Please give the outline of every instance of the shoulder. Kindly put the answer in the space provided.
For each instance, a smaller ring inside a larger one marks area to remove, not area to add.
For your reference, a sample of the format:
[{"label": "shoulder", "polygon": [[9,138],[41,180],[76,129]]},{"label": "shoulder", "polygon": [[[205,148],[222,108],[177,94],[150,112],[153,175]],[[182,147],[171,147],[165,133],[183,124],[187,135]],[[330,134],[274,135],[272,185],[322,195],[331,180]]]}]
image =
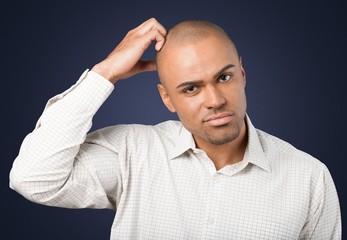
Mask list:
[{"label": "shoulder", "polygon": [[335,190],[334,182],[328,167],[320,160],[308,153],[298,149],[291,144],[277,137],[259,130],[257,130],[258,135],[272,173],[272,176],[288,188],[294,189],[298,192],[300,196],[305,196],[306,193],[312,195],[321,195],[326,191],[330,191],[334,192]]},{"label": "shoulder", "polygon": [[118,146],[122,144],[129,144],[129,143],[145,145],[146,144],[152,144],[158,141],[163,141],[167,142],[174,141],[178,135],[182,125],[179,121],[170,120],[154,125],[132,124],[121,124],[110,126],[103,128],[97,130],[88,134],[86,142],[99,144],[106,145],[109,147],[114,147],[116,142]]},{"label": "shoulder", "polygon": [[294,171],[299,174],[316,174],[320,175],[328,170],[325,164],[320,160],[308,153],[304,151],[297,148],[291,144],[277,137],[258,129],[257,128],[257,133],[261,144],[269,162],[273,168],[278,168],[285,169],[289,171]]}]

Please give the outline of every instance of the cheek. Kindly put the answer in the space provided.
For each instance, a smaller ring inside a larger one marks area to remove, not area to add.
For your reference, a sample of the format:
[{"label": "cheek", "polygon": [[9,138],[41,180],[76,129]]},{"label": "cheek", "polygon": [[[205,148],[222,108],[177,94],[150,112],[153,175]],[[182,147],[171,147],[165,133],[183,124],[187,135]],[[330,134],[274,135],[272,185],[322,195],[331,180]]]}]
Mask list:
[{"label": "cheek", "polygon": [[230,105],[234,106],[236,108],[244,108],[245,104],[246,106],[246,101],[245,88],[242,86],[238,86],[230,89],[226,92],[225,93],[226,98]]},{"label": "cheek", "polygon": [[176,102],[178,103],[175,103],[175,107],[178,115],[180,119],[182,122],[191,123],[198,121],[201,117],[201,100],[197,97],[193,97],[189,98],[190,97],[182,99],[181,99]]},{"label": "cheek", "polygon": [[245,89],[244,88],[240,89],[239,97],[240,95],[240,101],[242,103],[239,103],[243,106],[246,106],[246,96]]},{"label": "cheek", "polygon": [[244,89],[240,89],[236,95],[235,93],[235,97],[234,101],[235,101],[234,105],[235,111],[237,108],[237,110],[240,114],[244,114],[246,112],[247,104],[246,97]]}]

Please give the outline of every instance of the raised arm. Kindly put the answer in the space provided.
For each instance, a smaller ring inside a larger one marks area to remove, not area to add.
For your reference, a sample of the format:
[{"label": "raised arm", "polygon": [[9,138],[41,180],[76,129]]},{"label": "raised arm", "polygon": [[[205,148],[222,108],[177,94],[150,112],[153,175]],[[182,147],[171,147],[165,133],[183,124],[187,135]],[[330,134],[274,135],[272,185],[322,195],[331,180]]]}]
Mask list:
[{"label": "raised arm", "polygon": [[155,49],[159,51],[164,42],[166,31],[155,19],[150,19],[128,33],[123,40],[107,58],[93,67],[92,71],[86,71],[77,82],[68,90],[50,99],[34,130],[26,136],[21,146],[20,151],[13,164],[10,174],[10,187],[18,192],[28,199],[41,204],[63,207],[80,208],[84,207],[103,208],[115,208],[118,195],[122,193],[119,185],[120,171],[117,149],[109,147],[100,140],[98,144],[86,142],[87,134],[92,125],[92,118],[113,90],[113,85],[117,80],[124,79],[141,72],[155,70],[155,63],[151,61],[144,62],[140,60],[144,52],[149,46],[152,41],[156,42]]}]

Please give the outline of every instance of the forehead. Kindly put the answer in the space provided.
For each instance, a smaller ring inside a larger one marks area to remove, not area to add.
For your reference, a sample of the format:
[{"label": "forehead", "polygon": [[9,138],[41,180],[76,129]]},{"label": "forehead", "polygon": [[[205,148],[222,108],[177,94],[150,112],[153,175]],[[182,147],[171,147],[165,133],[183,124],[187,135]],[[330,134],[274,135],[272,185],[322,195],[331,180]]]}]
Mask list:
[{"label": "forehead", "polygon": [[161,80],[168,82],[175,82],[176,85],[180,81],[184,81],[196,79],[203,80],[212,76],[222,68],[229,64],[237,66],[239,65],[239,60],[237,52],[233,44],[226,39],[211,36],[197,42],[180,44],[170,44],[161,54],[158,64],[158,70]]}]

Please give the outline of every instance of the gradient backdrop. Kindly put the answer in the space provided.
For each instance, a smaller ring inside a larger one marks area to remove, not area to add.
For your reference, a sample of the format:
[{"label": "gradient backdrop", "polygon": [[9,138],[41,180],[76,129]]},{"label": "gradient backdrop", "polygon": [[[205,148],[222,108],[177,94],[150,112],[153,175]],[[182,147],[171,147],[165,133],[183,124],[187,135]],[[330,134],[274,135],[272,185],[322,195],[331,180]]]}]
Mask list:
[{"label": "gradient backdrop", "polygon": [[[3,123],[1,151],[3,155],[1,159],[1,236],[9,236],[1,239],[63,239],[67,240],[86,239],[108,239],[114,214],[111,210],[71,210],[43,206],[29,202],[8,187],[8,174],[24,137],[32,130],[48,99],[52,96],[65,90],[77,80],[82,72],[104,58],[112,50],[128,31],[151,17],[156,17],[167,29],[184,19],[205,19],[217,23],[231,35],[239,49],[247,76],[248,113],[256,127],[279,137],[318,158],[328,166],[334,179],[339,195],[343,216],[346,216],[347,191],[344,185],[346,181],[345,164],[347,155],[346,138],[346,93],[347,17],[341,1],[200,1],[114,1],[41,1],[13,1],[1,7],[2,40],[1,89],[1,102],[4,113],[0,116]],[[157,72],[140,75],[119,83],[113,93],[94,118],[94,129],[120,123],[133,123],[154,124],[169,119],[177,119],[163,106],[156,88],[158,81]],[[152,47],[146,54],[144,58],[154,58],[154,51]]]}]

